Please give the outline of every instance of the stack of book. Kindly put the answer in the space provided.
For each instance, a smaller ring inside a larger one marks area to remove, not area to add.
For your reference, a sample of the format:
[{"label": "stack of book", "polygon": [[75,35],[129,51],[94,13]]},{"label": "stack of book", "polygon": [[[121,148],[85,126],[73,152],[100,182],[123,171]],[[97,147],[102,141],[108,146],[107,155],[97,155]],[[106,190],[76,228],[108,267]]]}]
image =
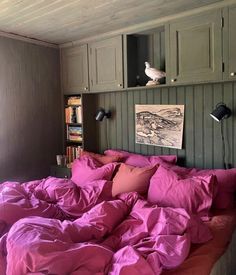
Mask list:
[{"label": "stack of book", "polygon": [[69,97],[67,101],[67,104],[70,105],[81,105],[81,97],[79,96],[71,96],[73,97]]},{"label": "stack of book", "polygon": [[67,125],[67,140],[70,141],[78,142],[82,142],[82,127],[80,126],[71,126]]},{"label": "stack of book", "polygon": [[67,162],[68,164],[72,163],[75,159],[79,158],[82,150],[81,146],[67,146],[66,149]]},{"label": "stack of book", "polygon": [[65,108],[65,122],[68,123],[82,123],[82,117],[81,106],[77,106],[75,107],[70,106]]}]

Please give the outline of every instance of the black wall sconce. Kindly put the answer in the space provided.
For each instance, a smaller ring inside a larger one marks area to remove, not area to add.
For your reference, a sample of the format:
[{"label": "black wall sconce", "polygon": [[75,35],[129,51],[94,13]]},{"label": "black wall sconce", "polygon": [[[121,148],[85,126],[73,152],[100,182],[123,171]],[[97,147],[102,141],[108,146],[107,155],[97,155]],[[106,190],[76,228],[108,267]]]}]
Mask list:
[{"label": "black wall sconce", "polygon": [[97,112],[95,116],[95,120],[100,121],[101,121],[105,118],[103,117],[110,118],[111,116],[111,111],[108,110],[107,112],[102,108],[100,108]]},{"label": "black wall sconce", "polygon": [[231,116],[231,110],[223,103],[218,103],[215,108],[210,115],[210,116],[218,122],[219,122],[223,119],[228,118]]},{"label": "black wall sconce", "polygon": [[222,145],[222,149],[223,161],[224,169],[230,168],[231,164],[230,166],[226,161],[225,156],[225,142],[223,126],[222,120],[230,117],[232,113],[230,108],[227,107],[226,104],[222,103],[218,103],[216,106],[216,108],[210,114],[211,117],[218,122],[221,122],[221,131]]}]

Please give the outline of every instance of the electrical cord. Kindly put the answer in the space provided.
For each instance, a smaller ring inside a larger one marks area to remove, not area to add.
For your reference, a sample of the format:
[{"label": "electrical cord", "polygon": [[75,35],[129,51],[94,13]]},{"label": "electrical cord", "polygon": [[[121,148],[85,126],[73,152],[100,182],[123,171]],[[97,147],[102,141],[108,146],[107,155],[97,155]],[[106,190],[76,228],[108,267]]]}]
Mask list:
[{"label": "electrical cord", "polygon": [[225,141],[223,127],[223,121],[221,121],[221,131],[222,145],[222,151],[223,161],[224,169],[227,169],[227,166],[225,158]]},{"label": "electrical cord", "polygon": [[106,144],[107,148],[105,149],[110,149],[109,134],[109,130],[108,132],[109,128],[109,122],[107,118],[106,121]]}]

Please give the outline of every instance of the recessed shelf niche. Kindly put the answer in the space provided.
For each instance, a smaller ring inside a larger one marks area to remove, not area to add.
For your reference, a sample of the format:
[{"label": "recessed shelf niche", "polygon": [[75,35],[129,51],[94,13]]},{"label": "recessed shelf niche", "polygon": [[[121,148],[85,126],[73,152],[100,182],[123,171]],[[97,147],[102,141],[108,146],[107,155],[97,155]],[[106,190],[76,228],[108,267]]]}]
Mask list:
[{"label": "recessed shelf niche", "polygon": [[[127,68],[126,72],[127,76],[127,87],[145,86],[149,79],[145,74],[145,61],[148,61],[152,67],[165,71],[166,67],[166,63],[165,34],[165,30],[164,26],[158,28],[139,33],[129,34],[125,36],[126,41],[127,57]],[[161,84],[165,84],[166,82],[165,78],[160,80]]]}]

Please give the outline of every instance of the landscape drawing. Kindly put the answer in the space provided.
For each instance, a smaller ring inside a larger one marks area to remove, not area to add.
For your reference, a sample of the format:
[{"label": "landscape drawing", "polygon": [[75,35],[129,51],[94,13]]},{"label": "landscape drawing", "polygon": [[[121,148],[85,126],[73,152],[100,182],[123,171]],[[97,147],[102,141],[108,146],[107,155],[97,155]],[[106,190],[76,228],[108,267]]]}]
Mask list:
[{"label": "landscape drawing", "polygon": [[184,115],[184,105],[135,105],[136,133],[136,143],[158,146],[180,149],[182,148],[183,131]]}]

